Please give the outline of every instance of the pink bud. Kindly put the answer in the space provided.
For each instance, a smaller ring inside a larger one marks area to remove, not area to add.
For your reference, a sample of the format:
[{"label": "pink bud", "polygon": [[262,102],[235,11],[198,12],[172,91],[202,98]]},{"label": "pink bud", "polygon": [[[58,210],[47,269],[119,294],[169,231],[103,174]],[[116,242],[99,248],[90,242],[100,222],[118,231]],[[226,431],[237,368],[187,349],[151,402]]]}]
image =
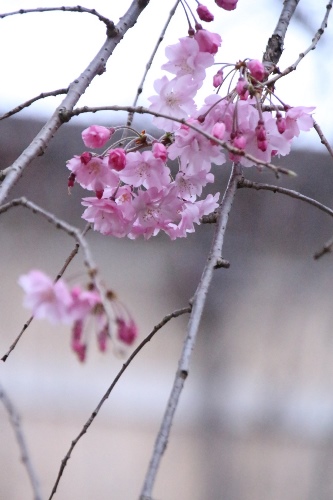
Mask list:
[{"label": "pink bud", "polygon": [[208,9],[207,7],[201,4],[199,4],[197,8],[197,12],[199,17],[202,21],[209,22],[213,21],[214,19],[214,17]]},{"label": "pink bud", "polygon": [[264,79],[265,75],[265,69],[262,63],[258,60],[253,59],[248,62],[247,61],[247,66],[252,76],[257,80],[261,82]]},{"label": "pink bud", "polygon": [[265,141],[266,139],[266,132],[264,124],[265,123],[261,120],[259,120],[256,128],[255,129],[255,133],[258,141]]},{"label": "pink bud", "polygon": [[108,331],[108,327],[107,325],[103,327],[97,335],[97,340],[99,349],[101,352],[105,352],[107,347]]},{"label": "pink bud", "polygon": [[246,138],[242,135],[237,135],[233,141],[233,146],[241,150],[244,150],[246,145]]},{"label": "pink bud", "polygon": [[76,175],[73,173],[71,173],[68,178],[68,188],[72,188],[74,186]]},{"label": "pink bud", "polygon": [[267,150],[268,144],[266,140],[257,140],[257,144],[258,148],[259,149],[264,152]]},{"label": "pink bud", "polygon": [[228,11],[234,10],[236,8],[238,0],[215,0],[215,3],[220,7]]},{"label": "pink bud", "polygon": [[132,319],[127,322],[123,319],[121,318],[117,318],[118,331],[117,334],[118,338],[123,342],[129,345],[133,343],[137,336],[137,329],[136,325]]},{"label": "pink bud", "polygon": [[247,81],[242,77],[240,77],[237,83],[236,87],[236,91],[238,94],[241,100],[247,100],[249,94]]},{"label": "pink bud", "polygon": [[222,140],[224,136],[225,130],[226,128],[224,123],[222,122],[218,122],[214,124],[212,131],[212,135],[218,139]]},{"label": "pink bud", "polygon": [[82,153],[80,157],[81,163],[84,163],[82,164],[87,165],[91,159],[92,158],[92,154],[89,152],[85,152],[83,153]]},{"label": "pink bud", "polygon": [[84,143],[86,147],[99,148],[104,146],[111,136],[111,130],[103,126],[96,125],[92,125],[86,129],[82,133],[82,138]]},{"label": "pink bud", "polygon": [[220,86],[222,84],[223,80],[223,72],[221,69],[214,75],[213,80],[213,86],[216,88]]},{"label": "pink bud", "polygon": [[281,134],[285,132],[286,128],[286,119],[282,117],[283,116],[279,113],[277,113],[276,116],[276,121],[278,132]]},{"label": "pink bud", "polygon": [[166,162],[168,156],[166,147],[161,143],[157,142],[155,142],[152,147],[153,156],[158,159],[160,159],[164,162]]},{"label": "pink bud", "polygon": [[112,168],[117,171],[119,171],[123,170],[126,164],[126,154],[123,148],[116,148],[111,150],[108,159],[108,165]]}]

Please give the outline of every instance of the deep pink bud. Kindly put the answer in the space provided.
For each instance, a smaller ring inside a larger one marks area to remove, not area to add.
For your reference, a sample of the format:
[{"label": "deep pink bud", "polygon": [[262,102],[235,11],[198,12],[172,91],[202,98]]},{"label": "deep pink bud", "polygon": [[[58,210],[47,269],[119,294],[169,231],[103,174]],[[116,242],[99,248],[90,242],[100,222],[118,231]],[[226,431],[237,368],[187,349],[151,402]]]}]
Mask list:
[{"label": "deep pink bud", "polygon": [[236,87],[236,91],[238,94],[241,100],[247,100],[248,96],[249,96],[248,85],[247,81],[242,77],[240,77],[237,83]]},{"label": "deep pink bud", "polygon": [[108,327],[106,324],[97,335],[97,340],[99,349],[101,352],[105,352],[107,347],[108,331]]},{"label": "deep pink bud", "polygon": [[207,7],[201,4],[199,4],[197,8],[197,12],[199,17],[202,21],[209,22],[213,21],[214,19],[214,17],[208,9]]},{"label": "deep pink bud", "polygon": [[220,7],[228,11],[234,10],[236,8],[238,0],[215,0],[215,3]]},{"label": "deep pink bud", "polygon": [[256,136],[258,141],[265,141],[266,139],[266,132],[264,124],[265,123],[261,120],[259,120],[256,128],[255,129]]},{"label": "deep pink bud", "polygon": [[74,322],[72,332],[71,347],[73,351],[77,354],[80,361],[82,362],[85,360],[86,354],[86,348],[87,348],[86,344],[82,342],[83,324],[82,320],[78,320]]},{"label": "deep pink bud", "polygon": [[241,150],[244,150],[246,145],[246,139],[243,135],[239,135],[235,137],[233,141],[233,146]]},{"label": "deep pink bud", "polygon": [[267,150],[268,144],[266,140],[257,140],[257,144],[258,148],[259,149],[264,152]]},{"label": "deep pink bud", "polygon": [[129,345],[133,343],[137,336],[137,329],[136,325],[132,319],[127,322],[125,322],[125,320],[121,318],[117,318],[118,331],[117,334],[118,338],[123,342]]},{"label": "deep pink bud", "polygon": [[108,165],[112,168],[117,171],[119,171],[123,170],[126,164],[126,154],[124,149],[120,148],[116,148],[111,150],[108,159]]},{"label": "deep pink bud", "polygon": [[92,158],[92,154],[89,152],[85,152],[83,153],[82,153],[80,157],[81,163],[84,163],[82,164],[87,165],[91,159]]},{"label": "deep pink bud", "polygon": [[285,132],[286,128],[286,119],[282,117],[283,116],[279,113],[277,113],[276,116],[276,121],[278,132],[281,134]]},{"label": "deep pink bud", "polygon": [[262,63],[258,60],[253,59],[247,62],[247,66],[252,76],[257,80],[261,82],[264,79],[265,75],[265,69]]},{"label": "deep pink bud", "polygon": [[214,75],[213,80],[213,86],[216,88],[220,86],[222,84],[223,80],[223,72],[221,69]]},{"label": "deep pink bud", "polygon": [[71,173],[68,178],[68,188],[72,188],[74,186],[76,175],[73,173]]}]

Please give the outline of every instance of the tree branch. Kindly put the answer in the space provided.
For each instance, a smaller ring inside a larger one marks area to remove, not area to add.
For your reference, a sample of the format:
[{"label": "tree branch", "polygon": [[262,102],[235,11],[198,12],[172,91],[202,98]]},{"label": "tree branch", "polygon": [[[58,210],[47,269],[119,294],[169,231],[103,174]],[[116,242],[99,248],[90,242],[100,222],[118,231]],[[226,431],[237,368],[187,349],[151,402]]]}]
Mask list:
[{"label": "tree branch", "polygon": [[282,10],[276,27],[271,38],[268,41],[267,47],[263,57],[263,62],[266,69],[269,74],[272,70],[278,63],[283,51],[284,40],[290,21],[295,10],[300,0],[284,0]]},{"label": "tree branch", "polygon": [[273,185],[259,183],[253,182],[245,179],[239,180],[238,187],[241,188],[252,188],[256,190],[267,190],[272,192],[277,193],[283,194],[296,199],[301,200],[315,207],[333,217],[333,210],[319,202],[296,191],[281,187]]},{"label": "tree branch", "polygon": [[65,94],[68,92],[68,88],[62,88],[64,89],[59,89],[54,91],[46,92],[44,92],[35,97],[30,99],[25,102],[14,108],[10,111],[0,116],[0,120],[2,120],[11,116],[30,106],[32,104],[37,101],[51,96],[55,96]]},{"label": "tree branch", "polygon": [[238,183],[242,175],[239,165],[234,165],[222,202],[218,210],[218,220],[211,248],[204,270],[193,299],[192,304],[192,308],[183,349],[179,362],[173,386],[155,443],[152,456],[145,479],[140,498],[141,500],[150,499],[155,480],[162,457],[166,448],[173,420],[184,384],[188,374],[190,359],[195,344],[201,318],[207,294],[212,278],[215,265],[220,261],[225,233],[229,215],[236,192]]},{"label": "tree branch", "polygon": [[41,7],[30,9],[20,9],[20,10],[7,13],[0,14],[0,19],[6,18],[6,17],[20,14],[37,13],[56,11],[71,12],[88,13],[95,16],[106,25],[108,29],[114,29],[114,24],[112,21],[98,13],[95,9],[89,9],[78,5],[74,7],[64,7],[66,6],[58,7]]},{"label": "tree branch", "polygon": [[148,3],[148,1],[140,0],[133,0],[131,5],[125,14],[113,29],[108,31],[106,40],[101,48],[95,57],[84,71],[71,83],[66,97],[31,143],[12,165],[10,171],[0,186],[0,203],[2,203],[27,166],[38,156],[43,154],[55,133],[64,121],[61,117],[60,111],[68,111],[72,110],[74,106],[96,76],[104,71],[106,63],[116,47],[126,33],[136,22],[139,16]]},{"label": "tree branch", "polygon": [[265,83],[268,85],[273,85],[276,81],[290,73],[296,69],[298,65],[302,60],[310,51],[315,49],[317,45],[327,26],[328,18],[331,11],[332,7],[333,0],[329,0],[328,4],[326,5],[326,9],[324,17],[320,27],[312,40],[312,42],[308,48],[304,52],[300,53],[298,58],[291,66],[287,67],[284,71],[280,72],[274,76]]},{"label": "tree branch", "polygon": [[16,440],[18,444],[21,456],[21,460],[26,470],[33,490],[34,500],[42,500],[42,496],[40,492],[40,488],[38,479],[32,463],[28,448],[22,429],[21,424],[20,417],[13,404],[0,384],[0,398],[7,412],[13,429],[15,434]]},{"label": "tree branch", "polygon": [[218,144],[226,150],[235,154],[246,158],[260,166],[264,166],[273,171],[278,179],[280,173],[292,176],[296,176],[295,172],[285,168],[277,166],[254,157],[254,156],[243,151],[233,146],[227,142],[220,140],[189,122],[184,119],[180,119],[161,113],[156,112],[140,106],[136,107],[128,106],[119,106],[115,105],[113,106],[107,106],[91,107],[85,106],[81,108],[76,108],[75,110],[64,113],[64,120],[68,115],[69,119],[73,116],[77,116],[83,113],[95,113],[101,111],[124,111],[142,114],[149,114],[156,117],[162,117],[178,123],[184,124],[206,138]]},{"label": "tree branch", "polygon": [[88,429],[98,414],[102,406],[108,398],[122,375],[136,356],[161,328],[172,319],[191,311],[191,305],[185,308],[177,310],[166,316],[163,319],[159,324],[154,327],[152,331],[138,346],[129,357],[120,370],[110,386],[85,424],[77,437],[73,440],[69,449],[62,462],[54,485],[49,498],[51,500],[56,492],[59,483],[65,468],[73,450],[78,442]]}]

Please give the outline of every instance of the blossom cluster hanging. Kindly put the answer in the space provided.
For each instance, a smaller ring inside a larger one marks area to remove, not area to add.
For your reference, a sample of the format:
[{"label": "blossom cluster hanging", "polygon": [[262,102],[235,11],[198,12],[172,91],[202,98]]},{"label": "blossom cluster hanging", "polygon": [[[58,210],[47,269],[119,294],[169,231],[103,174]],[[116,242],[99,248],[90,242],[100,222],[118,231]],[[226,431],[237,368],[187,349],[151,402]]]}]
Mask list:
[{"label": "blossom cluster hanging", "polygon": [[[268,163],[277,155],[288,155],[292,141],[302,131],[308,131],[313,126],[312,107],[291,107],[275,95],[274,81],[269,81],[270,75],[263,64],[255,59],[247,59],[232,63],[217,63],[216,57],[222,42],[221,35],[205,30],[195,17],[195,27],[189,26],[188,35],[165,49],[167,61],[161,68],[171,76],[162,76],[154,82],[155,95],[150,97],[150,111],[155,114],[152,122],[163,132],[157,139],[144,131],[138,132],[130,127],[107,127],[93,124],[81,133],[85,148],[95,149],[104,148],[102,153],[85,151],[66,162],[71,173],[67,182],[70,190],[76,183],[93,192],[93,196],[83,198],[82,203],[85,207],[82,217],[93,225],[94,229],[105,235],[135,239],[141,236],[147,239],[163,231],[173,240],[193,232],[203,216],[212,213],[219,205],[219,192],[201,198],[204,187],[215,182],[211,169],[213,164],[219,167],[229,160],[246,167],[256,165],[255,159]],[[26,294],[25,304],[32,309],[34,316],[72,324],[72,347],[82,361],[85,357],[86,343],[82,340],[83,325],[88,316],[96,316],[98,325],[98,344],[103,351],[110,332],[101,299],[95,290],[83,291],[76,287],[70,291],[60,279],[56,284],[36,270],[19,279]],[[132,344],[137,334],[136,326],[124,307],[120,306],[111,293],[116,320],[118,338],[126,344]],[[215,91],[204,100],[204,105],[199,108],[194,98],[206,79],[206,71],[214,65],[218,67],[211,83]],[[215,18],[206,7],[198,2],[197,15],[201,21],[210,22]],[[214,0],[218,6],[228,11],[236,9],[237,0]],[[178,171],[172,174],[169,161],[177,161]]]}]

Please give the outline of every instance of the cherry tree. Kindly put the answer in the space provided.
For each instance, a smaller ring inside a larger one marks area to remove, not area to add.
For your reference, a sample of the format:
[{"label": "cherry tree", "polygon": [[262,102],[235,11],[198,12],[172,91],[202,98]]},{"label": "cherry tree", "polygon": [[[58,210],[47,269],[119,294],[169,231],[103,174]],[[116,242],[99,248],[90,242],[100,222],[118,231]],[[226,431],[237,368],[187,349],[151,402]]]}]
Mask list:
[{"label": "cherry tree", "polygon": [[[266,184],[249,180],[248,172],[255,168],[259,173],[266,171],[280,181],[295,174],[291,169],[277,165],[275,159],[289,155],[294,139],[314,128],[328,155],[333,156],[333,151],[314,117],[315,107],[289,102],[289,97],[279,93],[279,80],[289,79],[292,85],[293,73],[309,52],[315,49],[325,31],[332,4],[330,0],[322,13],[322,21],[308,46],[285,68],[278,66],[289,24],[300,0],[284,0],[279,18],[262,57],[263,47],[258,47],[258,53],[236,61],[223,61],[223,33],[215,33],[213,9],[226,19],[229,11],[237,11],[237,0],[210,0],[204,5],[196,1],[178,0],[173,4],[162,34],[152,51],[133,104],[123,105],[113,101],[101,106],[79,106],[82,95],[100,74],[108,70],[108,62],[117,46],[136,23],[140,23],[142,11],[150,8],[148,0],[134,0],[117,23],[95,10],[84,7],[41,7],[0,14],[2,24],[10,16],[24,15],[28,22],[29,14],[60,11],[95,16],[106,31],[106,40],[86,69],[64,88],[41,93],[2,115],[1,120],[18,113],[35,102],[50,96],[64,95],[63,100],[34,139],[12,165],[1,170],[0,213],[4,218],[7,212],[21,206],[60,229],[75,241],[75,247],[60,270],[54,268],[54,276],[49,276],[37,265],[21,277],[13,276],[24,292],[24,306],[32,315],[0,359],[8,364],[32,321],[45,319],[56,325],[65,324],[71,332],[71,348],[79,363],[87,362],[87,323],[93,321],[98,348],[110,357],[109,346],[126,359],[121,369],[69,447],[61,463],[49,499],[55,497],[59,483],[78,442],[87,432],[115,386],[134,360],[166,323],[181,315],[188,315],[188,322],[184,343],[169,398],[139,495],[141,500],[153,498],[153,488],[188,374],[208,291],[215,269],[230,267],[223,256],[223,245],[230,212],[239,189],[269,190],[305,202],[333,217],[333,210],[314,199],[275,183]],[[146,335],[139,331],[130,306],[106,285],[86,236],[88,232],[96,231],[108,238],[145,239],[148,246],[151,239],[164,232],[171,241],[191,236],[203,224],[213,224],[215,228],[210,250],[194,295],[184,298],[185,305],[167,315]],[[82,218],[87,225],[75,227],[26,198],[12,198],[12,190],[28,167],[33,168],[36,158],[45,152],[57,131],[73,118],[84,114],[91,116],[91,125],[82,130],[82,149],[62,167],[68,171],[68,191],[83,189],[91,192],[89,196],[82,195]],[[0,389],[0,397],[10,415],[36,500],[42,498],[38,484],[38,474],[33,468],[16,411],[4,389]],[[160,69],[155,68],[154,92],[147,107],[140,106],[138,102],[157,50],[165,49],[165,61]],[[79,249],[83,252],[87,279],[73,285],[66,280],[66,273]],[[174,34],[173,44],[163,47],[163,38],[177,9],[182,10],[184,18],[181,32]],[[127,112],[127,121],[114,126],[95,124],[93,116],[106,110],[116,123],[118,112]],[[144,114],[159,131],[156,135],[133,127],[133,117]],[[228,185],[222,194],[217,179],[220,169],[231,169]],[[333,240],[318,248],[316,259],[331,251]],[[122,80],[121,72],[115,78]]]}]

